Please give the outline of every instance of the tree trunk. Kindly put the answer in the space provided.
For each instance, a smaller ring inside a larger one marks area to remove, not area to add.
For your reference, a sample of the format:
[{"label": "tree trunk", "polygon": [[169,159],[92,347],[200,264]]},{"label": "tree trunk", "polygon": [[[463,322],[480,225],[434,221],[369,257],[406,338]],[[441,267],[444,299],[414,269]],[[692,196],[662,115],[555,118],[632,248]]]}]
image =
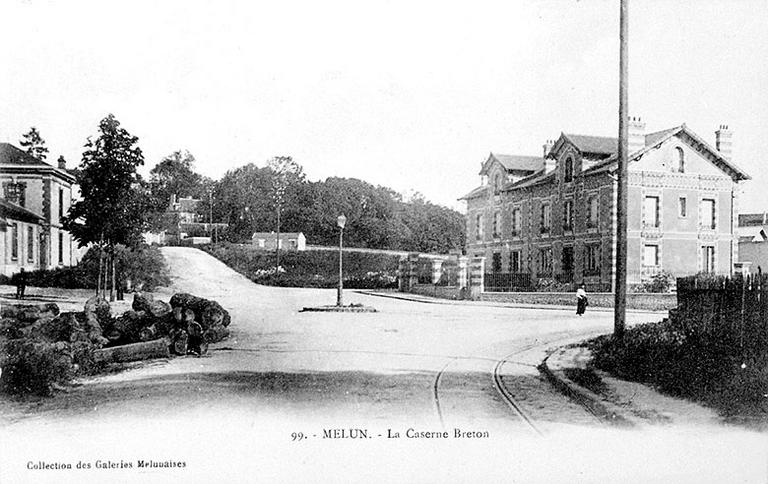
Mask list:
[{"label": "tree trunk", "polygon": [[135,361],[154,358],[169,358],[168,342],[164,339],[158,339],[153,341],[143,342],[95,350],[93,354],[94,360],[97,362],[111,363]]},{"label": "tree trunk", "polygon": [[101,292],[102,275],[103,269],[103,251],[100,247],[99,256],[99,269],[98,278],[97,282],[96,295],[99,296]]},{"label": "tree trunk", "polygon": [[115,291],[116,277],[115,273],[116,267],[114,248],[113,248],[110,255],[111,267],[111,282],[109,299],[110,303],[115,301]]}]

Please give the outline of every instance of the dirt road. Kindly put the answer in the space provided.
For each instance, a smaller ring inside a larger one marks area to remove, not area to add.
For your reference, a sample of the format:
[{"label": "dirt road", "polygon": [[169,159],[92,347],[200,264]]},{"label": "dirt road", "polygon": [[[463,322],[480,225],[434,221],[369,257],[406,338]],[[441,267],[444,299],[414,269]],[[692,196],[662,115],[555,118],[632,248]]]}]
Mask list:
[{"label": "dirt road", "polygon": [[[202,252],[187,248],[164,248],[173,276],[173,287],[163,293],[183,291],[215,299],[232,313],[232,335],[202,358],[188,357],[150,363],[130,371],[87,380],[78,388],[3,417],[0,478],[59,482],[107,479],[144,481],[203,478],[234,482],[257,482],[269,476],[284,482],[414,482],[515,482],[602,482],[601,477],[621,478],[628,482],[669,482],[693,475],[700,482],[727,482],[734,476],[734,461],[739,463],[738,477],[764,476],[765,446],[761,436],[726,428],[652,429],[636,433],[598,426],[590,415],[548,386],[535,369],[547,344],[611,330],[611,314],[599,312],[579,319],[571,312],[425,304],[347,293],[344,299],[377,307],[375,314],[314,313],[300,312],[303,307],[334,303],[335,291],[259,287]],[[29,462],[112,462],[119,468],[64,471],[29,470]],[[544,437],[537,434],[515,415],[494,384],[494,369],[501,383],[537,424]],[[163,469],[134,467],[139,460],[184,461],[185,468]],[[631,316],[633,322],[653,320],[648,314]],[[131,469],[120,468],[120,462],[135,464]]]}]

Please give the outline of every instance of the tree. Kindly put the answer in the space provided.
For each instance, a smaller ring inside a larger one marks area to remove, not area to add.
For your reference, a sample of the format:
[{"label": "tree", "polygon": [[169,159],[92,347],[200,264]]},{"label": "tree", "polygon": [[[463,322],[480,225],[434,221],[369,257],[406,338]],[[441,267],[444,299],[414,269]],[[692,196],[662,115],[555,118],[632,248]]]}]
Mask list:
[{"label": "tree", "polygon": [[[280,218],[286,191],[292,184],[304,182],[304,176],[302,167],[289,156],[277,156],[268,161],[268,167],[271,171],[271,178],[272,196],[276,212],[276,271],[280,264]],[[275,273],[279,274],[279,271]]]},{"label": "tree", "polygon": [[47,154],[49,151],[45,145],[45,141],[41,136],[37,128],[33,126],[31,127],[29,132],[25,133],[20,141],[20,145],[25,148],[27,153],[41,161],[45,161]]},{"label": "tree", "polygon": [[199,174],[194,171],[195,157],[188,151],[178,150],[164,158],[150,171],[150,196],[152,203],[152,208],[150,218],[150,227],[155,230],[170,230],[176,227],[176,222],[170,222],[173,218],[168,215],[167,211],[172,195],[180,197],[190,197],[203,200],[207,200],[213,184],[212,180]]},{"label": "tree", "polygon": [[[113,115],[109,114],[99,123],[99,136],[94,140],[88,137],[77,176],[82,198],[73,204],[63,223],[65,229],[71,233],[81,247],[90,244],[98,246],[107,257],[107,272],[112,271],[112,284],[110,290],[110,300],[114,300],[115,276],[114,256],[117,243],[133,247],[140,243],[150,203],[147,186],[137,173],[137,167],[143,165],[144,159],[141,149],[137,146],[138,138],[127,132]],[[101,271],[98,289],[106,288],[106,282],[101,286]]]}]

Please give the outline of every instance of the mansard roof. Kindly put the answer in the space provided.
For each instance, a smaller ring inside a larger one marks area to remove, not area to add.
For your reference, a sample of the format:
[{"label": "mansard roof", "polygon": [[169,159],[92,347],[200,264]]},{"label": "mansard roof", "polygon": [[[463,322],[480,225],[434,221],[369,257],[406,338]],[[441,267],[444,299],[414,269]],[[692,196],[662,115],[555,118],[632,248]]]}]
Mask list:
[{"label": "mansard roof", "polygon": [[618,148],[618,139],[613,137],[594,136],[570,134],[563,133],[561,136],[569,141],[583,154],[610,155],[616,152]]},{"label": "mansard roof", "polygon": [[544,159],[539,156],[513,155],[500,154],[491,152],[488,158],[483,164],[480,173],[481,175],[486,174],[490,166],[494,162],[498,162],[504,167],[507,172],[516,171],[522,171],[532,173],[541,169],[544,167]]}]

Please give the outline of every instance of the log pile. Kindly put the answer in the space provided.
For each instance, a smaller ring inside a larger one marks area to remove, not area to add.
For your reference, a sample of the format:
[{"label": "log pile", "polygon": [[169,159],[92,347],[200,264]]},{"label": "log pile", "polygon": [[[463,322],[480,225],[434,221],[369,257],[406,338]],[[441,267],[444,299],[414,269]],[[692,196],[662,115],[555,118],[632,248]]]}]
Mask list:
[{"label": "log pile", "polygon": [[61,312],[55,303],[35,305],[29,304],[7,304],[0,307],[0,349],[10,340],[26,340],[41,344],[57,345],[57,350],[63,350],[68,345],[77,345],[78,351],[85,347],[97,362],[124,362],[142,359],[168,356],[172,353],[178,355],[194,354],[199,355],[206,353],[209,344],[221,341],[229,335],[230,315],[217,302],[185,293],[174,294],[169,303],[155,299],[149,293],[136,293],[131,309],[116,317],[112,316],[109,303],[100,297],[95,296],[87,300],[82,312]]}]

